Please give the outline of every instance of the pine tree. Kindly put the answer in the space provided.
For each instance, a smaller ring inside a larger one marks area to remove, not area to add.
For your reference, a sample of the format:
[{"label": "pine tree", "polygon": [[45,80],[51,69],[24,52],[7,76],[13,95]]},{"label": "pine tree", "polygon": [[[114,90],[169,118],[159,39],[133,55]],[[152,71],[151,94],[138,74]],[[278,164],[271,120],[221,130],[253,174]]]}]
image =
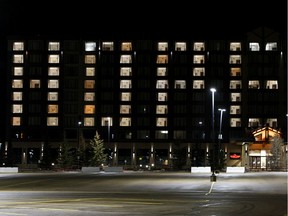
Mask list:
[{"label": "pine tree", "polygon": [[271,151],[272,157],[272,169],[279,169],[281,166],[282,150],[282,146],[284,145],[283,140],[280,136],[275,136],[273,139],[270,151]]},{"label": "pine tree", "polygon": [[103,139],[101,139],[99,134],[96,130],[96,133],[93,139],[91,139],[89,144],[91,145],[89,146],[90,150],[89,153],[90,151],[89,164],[91,166],[100,166],[104,163],[105,163],[107,158],[107,154],[105,154],[104,142]]}]

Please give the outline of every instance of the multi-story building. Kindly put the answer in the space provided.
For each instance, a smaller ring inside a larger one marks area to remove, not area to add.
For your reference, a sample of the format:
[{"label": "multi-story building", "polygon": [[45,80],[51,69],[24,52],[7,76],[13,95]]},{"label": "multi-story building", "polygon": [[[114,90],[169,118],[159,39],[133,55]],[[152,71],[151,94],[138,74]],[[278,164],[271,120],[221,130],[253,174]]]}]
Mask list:
[{"label": "multi-story building", "polygon": [[[4,134],[1,138],[3,159],[8,164],[37,164],[43,156],[44,145],[49,145],[56,161],[61,144],[67,142],[76,148],[83,142],[89,142],[98,131],[112,157],[108,164],[136,167],[143,163],[162,168],[171,166],[173,160],[181,158],[185,166],[207,166],[214,149],[223,150],[227,158],[226,163],[230,166],[242,166],[243,160],[228,156],[242,153],[243,143],[253,142],[253,131],[268,126],[282,133],[284,140],[287,140],[287,55],[286,38],[277,32],[262,27],[237,38],[225,39],[221,40],[192,38],[170,39],[142,39],[68,38],[45,36],[30,37],[24,36],[7,37],[6,85],[3,90],[6,94],[4,106]],[[256,158],[265,158],[269,153],[268,149],[266,154],[254,151],[250,159],[250,167],[259,168],[252,162]]]}]

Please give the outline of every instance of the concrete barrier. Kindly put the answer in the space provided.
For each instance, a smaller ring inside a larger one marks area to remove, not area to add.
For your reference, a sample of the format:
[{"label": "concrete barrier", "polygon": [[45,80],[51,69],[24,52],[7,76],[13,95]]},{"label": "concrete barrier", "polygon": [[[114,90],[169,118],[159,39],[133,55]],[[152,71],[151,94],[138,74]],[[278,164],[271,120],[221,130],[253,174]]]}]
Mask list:
[{"label": "concrete barrier", "polygon": [[191,167],[191,173],[211,173],[211,167],[209,166],[205,166],[207,167]]},{"label": "concrete barrier", "polygon": [[83,173],[87,173],[100,172],[100,167],[82,167],[81,170]]},{"label": "concrete barrier", "polygon": [[226,173],[245,173],[245,167],[227,167],[226,169]]},{"label": "concrete barrier", "polygon": [[123,167],[120,167],[116,166],[118,167],[114,166],[110,166],[112,167],[106,166],[108,167],[104,167],[104,171],[107,172],[123,172]]},{"label": "concrete barrier", "polygon": [[5,173],[7,172],[12,173],[18,173],[19,171],[18,167],[0,167],[0,173],[6,172]]}]

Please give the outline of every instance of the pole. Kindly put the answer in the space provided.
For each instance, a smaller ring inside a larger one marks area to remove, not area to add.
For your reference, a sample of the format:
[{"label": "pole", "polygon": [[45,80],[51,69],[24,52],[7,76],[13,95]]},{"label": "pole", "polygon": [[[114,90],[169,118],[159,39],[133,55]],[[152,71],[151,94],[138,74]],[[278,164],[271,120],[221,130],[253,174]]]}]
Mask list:
[{"label": "pole", "polygon": [[217,164],[218,168],[222,168],[220,166],[220,155],[221,145],[222,133],[221,129],[222,131],[222,124],[223,112],[227,111],[224,109],[219,108],[218,111],[220,111],[220,120],[218,139],[218,144],[217,153],[218,157],[217,160]]},{"label": "pole", "polygon": [[212,142],[214,146],[213,151],[212,168],[212,172],[211,181],[216,181],[215,170],[215,122],[214,105],[214,94],[216,91],[216,89],[215,88],[211,88],[210,90],[212,93]]}]

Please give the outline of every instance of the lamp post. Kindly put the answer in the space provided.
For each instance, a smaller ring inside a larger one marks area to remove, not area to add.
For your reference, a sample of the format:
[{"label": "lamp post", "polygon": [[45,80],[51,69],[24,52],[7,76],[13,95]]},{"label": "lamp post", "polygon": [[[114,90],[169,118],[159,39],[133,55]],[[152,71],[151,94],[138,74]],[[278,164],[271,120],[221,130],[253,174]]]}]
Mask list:
[{"label": "lamp post", "polygon": [[221,145],[222,133],[221,128],[222,130],[222,122],[223,112],[227,111],[226,110],[226,109],[219,108],[218,111],[220,111],[220,117],[219,128],[218,141],[218,145],[217,154],[218,152],[217,156],[218,155],[217,161],[217,165],[220,169],[220,155]]},{"label": "lamp post", "polygon": [[212,94],[212,124],[211,122],[212,126],[212,143],[214,144],[213,153],[213,157],[212,155],[213,159],[212,159],[213,161],[212,168],[212,172],[211,181],[216,181],[215,170],[215,122],[214,105],[214,95],[216,91],[216,89],[215,88],[211,88],[210,90]]},{"label": "lamp post", "polygon": [[77,166],[79,170],[80,153],[80,130],[82,123],[81,121],[78,121],[78,128],[77,133],[78,131],[78,138],[77,136],[78,140],[77,146],[78,144],[77,149]]}]

